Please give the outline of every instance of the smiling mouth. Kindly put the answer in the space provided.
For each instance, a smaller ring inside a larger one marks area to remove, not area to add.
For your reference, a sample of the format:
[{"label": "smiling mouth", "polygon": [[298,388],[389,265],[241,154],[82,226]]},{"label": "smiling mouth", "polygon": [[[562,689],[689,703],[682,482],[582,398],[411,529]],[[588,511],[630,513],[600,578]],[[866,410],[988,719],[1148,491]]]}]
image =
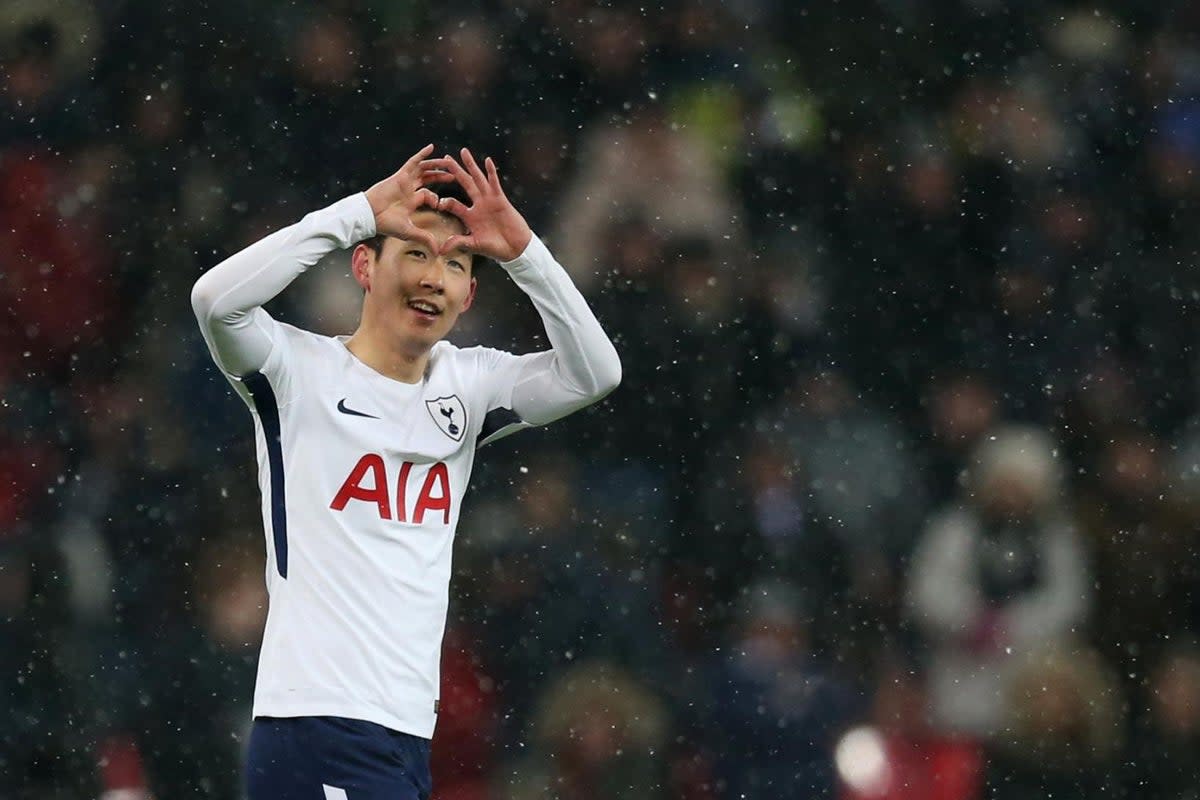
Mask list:
[{"label": "smiling mouth", "polygon": [[408,302],[408,307],[426,316],[435,317],[442,314],[442,310],[432,303],[428,301],[420,300],[413,300]]}]

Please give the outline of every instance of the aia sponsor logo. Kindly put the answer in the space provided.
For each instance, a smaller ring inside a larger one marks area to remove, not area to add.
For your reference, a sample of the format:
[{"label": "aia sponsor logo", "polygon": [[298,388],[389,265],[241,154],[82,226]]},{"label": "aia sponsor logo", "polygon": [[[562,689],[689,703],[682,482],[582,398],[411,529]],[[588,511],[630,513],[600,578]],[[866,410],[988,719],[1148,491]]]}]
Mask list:
[{"label": "aia sponsor logo", "polygon": [[[381,519],[423,524],[427,514],[441,512],[442,524],[449,525],[451,517],[451,491],[448,470],[445,462],[437,462],[431,465],[423,476],[412,476],[414,464],[406,461],[401,464],[396,475],[393,492],[386,463],[380,454],[369,453],[362,456],[351,470],[330,504],[331,509],[342,512],[351,501],[369,503],[375,506]],[[410,480],[415,491],[415,498],[410,511],[408,503],[414,492],[410,491]]]}]

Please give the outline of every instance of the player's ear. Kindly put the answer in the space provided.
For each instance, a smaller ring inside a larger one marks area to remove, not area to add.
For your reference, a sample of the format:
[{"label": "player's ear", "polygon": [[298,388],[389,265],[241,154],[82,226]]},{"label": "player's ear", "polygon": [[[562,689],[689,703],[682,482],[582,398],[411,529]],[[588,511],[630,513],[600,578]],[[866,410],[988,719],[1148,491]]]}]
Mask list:
[{"label": "player's ear", "polygon": [[351,263],[351,271],[357,283],[366,291],[370,290],[371,271],[374,261],[375,251],[366,244],[360,243],[352,250]]},{"label": "player's ear", "polygon": [[477,279],[473,277],[471,279],[469,291],[465,301],[462,306],[461,311],[467,311],[471,306],[475,297],[477,286]]}]

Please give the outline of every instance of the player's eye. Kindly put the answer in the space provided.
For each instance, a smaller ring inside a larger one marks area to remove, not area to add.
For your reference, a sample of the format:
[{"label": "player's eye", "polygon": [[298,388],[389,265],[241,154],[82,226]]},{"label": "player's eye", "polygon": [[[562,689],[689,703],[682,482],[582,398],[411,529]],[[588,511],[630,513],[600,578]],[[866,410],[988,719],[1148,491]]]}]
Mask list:
[{"label": "player's eye", "polygon": [[413,248],[406,252],[407,255],[423,259],[426,257],[425,251],[418,249]]},{"label": "player's eye", "polygon": [[465,266],[459,261],[455,260],[450,260],[448,263],[450,266],[460,271],[464,270]]}]

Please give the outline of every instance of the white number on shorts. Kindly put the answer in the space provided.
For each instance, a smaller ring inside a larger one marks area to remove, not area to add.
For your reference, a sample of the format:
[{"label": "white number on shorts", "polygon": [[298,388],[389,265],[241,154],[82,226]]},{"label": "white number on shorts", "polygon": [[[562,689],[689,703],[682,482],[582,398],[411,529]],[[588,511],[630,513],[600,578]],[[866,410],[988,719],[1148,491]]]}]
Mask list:
[{"label": "white number on shorts", "polygon": [[326,800],[348,800],[346,791],[343,789],[322,784]]}]

